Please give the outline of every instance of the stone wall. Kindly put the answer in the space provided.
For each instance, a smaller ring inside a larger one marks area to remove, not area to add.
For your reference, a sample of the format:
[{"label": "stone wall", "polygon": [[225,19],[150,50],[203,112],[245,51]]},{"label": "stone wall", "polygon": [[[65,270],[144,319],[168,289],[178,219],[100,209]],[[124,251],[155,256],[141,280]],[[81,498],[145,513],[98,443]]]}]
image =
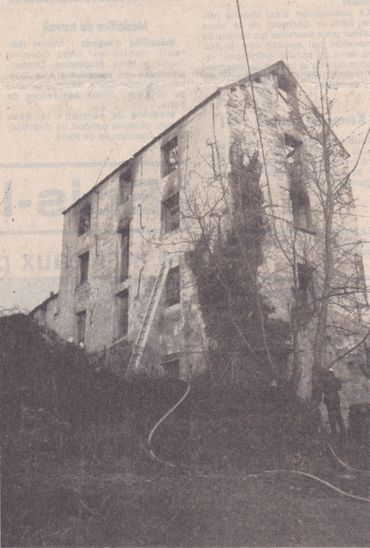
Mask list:
[{"label": "stone wall", "polygon": [[[209,164],[211,160],[211,149],[208,143],[214,119],[219,142],[224,143],[224,122],[216,98],[214,103],[206,104],[174,129],[147,147],[132,159],[131,166],[134,182],[132,197],[125,204],[119,205],[119,175],[127,166],[115,172],[65,213],[61,275],[59,297],[61,310],[55,327],[59,334],[66,339],[76,338],[76,314],[86,309],[86,329],[85,346],[90,351],[100,351],[117,343],[117,294],[128,289],[129,299],[129,321],[128,334],[124,339],[134,343],[142,322],[160,266],[165,261],[171,261],[171,267],[180,266],[181,288],[181,303],[166,308],[163,295],[153,324],[148,343],[152,353],[152,361],[156,370],[161,371],[160,362],[165,355],[179,354],[181,358],[180,376],[189,378],[195,370],[204,368],[203,350],[205,345],[202,324],[193,277],[185,259],[185,254],[191,247],[195,237],[197,223],[191,210],[191,204],[194,194],[207,193],[208,181],[214,176]],[[161,222],[161,202],[171,185],[181,190],[180,197],[181,222],[179,230],[164,234]],[[121,283],[118,278],[119,237],[118,228],[130,222],[129,278]],[[161,146],[176,136],[178,143],[179,164],[176,170],[165,176],[161,175]],[[84,234],[78,237],[78,225],[80,212],[88,203],[91,208],[91,228]],[[89,272],[87,281],[79,285],[79,255],[89,251]]]},{"label": "stone wall", "polygon": [[[203,229],[210,234],[225,228],[232,213],[232,203],[228,182],[230,170],[230,147],[237,138],[241,143],[247,161],[257,150],[262,158],[250,85],[244,81],[227,87],[148,145],[73,206],[65,214],[59,299],[48,304],[45,319],[65,339],[76,338],[76,313],[86,309],[86,349],[101,352],[110,347],[115,363],[121,347],[127,349],[127,343],[134,343],[141,325],[160,266],[165,260],[180,268],[181,290],[181,303],[168,307],[163,294],[148,342],[147,367],[164,374],[160,363],[166,355],[180,356],[180,377],[188,378],[207,367],[207,343],[193,275],[186,261],[186,255]],[[318,118],[306,107],[312,105],[298,85],[292,85],[286,97],[277,86],[282,76],[289,79],[289,74],[283,69],[262,73],[254,85],[268,174],[262,173],[260,183],[264,194],[269,230],[263,241],[264,262],[259,271],[259,281],[263,292],[274,306],[276,317],[291,321],[292,313],[297,311],[296,263],[298,258],[319,266],[322,249],[322,221],[318,201],[307,180],[312,216],[312,230],[295,230],[292,224],[292,205],[285,147],[286,134],[302,143],[302,165],[306,180],[310,171],[310,155],[315,154],[315,149],[303,126],[319,124]],[[297,349],[301,374],[299,389],[301,396],[308,397],[310,393],[316,323],[311,307],[301,307]],[[180,229],[164,234],[161,222],[161,202],[172,189],[180,189]],[[119,282],[119,229],[129,222],[130,228],[129,278]],[[353,380],[345,364],[338,371],[344,380],[343,399],[347,408],[352,398],[364,398],[369,392],[368,380],[361,379],[361,396],[355,395],[357,382]],[[117,331],[117,294],[128,289],[129,301],[129,323],[127,336],[119,339]],[[179,162],[177,169],[162,177],[161,147],[177,136]],[[131,199],[120,205],[119,194],[119,177],[129,164],[134,183]],[[88,203],[92,209],[90,230],[78,237],[78,225],[80,212]],[[87,283],[79,284],[79,256],[89,250],[89,274]],[[334,175],[341,178],[347,169],[347,156],[339,145]],[[344,210],[342,222],[342,240],[348,240],[357,234]],[[348,276],[349,263],[342,270],[343,276]]]}]

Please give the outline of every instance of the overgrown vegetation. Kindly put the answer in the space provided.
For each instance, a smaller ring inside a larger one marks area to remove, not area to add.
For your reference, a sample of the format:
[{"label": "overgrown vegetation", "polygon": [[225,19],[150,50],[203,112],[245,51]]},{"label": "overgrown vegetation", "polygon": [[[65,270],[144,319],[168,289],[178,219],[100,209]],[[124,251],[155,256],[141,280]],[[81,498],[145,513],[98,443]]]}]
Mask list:
[{"label": "overgrown vegetation", "polygon": [[263,206],[263,197],[259,182],[261,174],[261,165],[257,151],[250,158],[246,158],[240,140],[235,140],[230,149],[230,160],[231,168],[228,187],[231,193],[231,205],[228,218],[214,231],[203,232],[188,260],[196,278],[200,305],[210,346],[210,362],[214,368],[213,375],[214,382],[218,383],[225,379],[240,383],[244,378],[250,386],[265,386],[274,380],[278,386],[286,386],[289,381],[287,362],[288,355],[287,344],[291,338],[288,322],[272,317],[274,309],[265,295],[261,293],[258,271],[263,262],[263,240],[269,228]]},{"label": "overgrown vegetation", "polygon": [[[152,426],[184,392],[184,383],[176,380],[137,377],[127,382],[102,369],[97,357],[89,359],[84,352],[40,328],[28,317],[18,315],[0,320],[2,428],[5,434],[2,438],[2,542],[4,546],[41,546],[224,545],[294,545],[298,531],[310,546],[316,538],[305,525],[289,527],[281,501],[298,508],[297,517],[312,520],[320,531],[319,542],[326,539],[323,518],[318,516],[317,507],[321,505],[323,513],[331,502],[329,495],[298,483],[272,483],[269,479],[246,476],[263,468],[280,467],[302,468],[312,471],[324,470],[329,480],[331,473],[317,431],[319,416],[311,413],[309,406],[294,398],[287,400],[276,389],[268,388],[258,393],[239,387],[209,387],[208,378],[195,383],[190,396],[154,436],[154,448],[158,455],[182,467],[172,469],[149,459],[145,441]],[[364,508],[348,509],[344,502],[336,506],[358,523],[359,533],[352,539],[355,545],[366,545],[363,533],[368,516]],[[259,514],[268,507],[274,517],[261,532],[258,526]],[[218,530],[221,517],[226,515],[232,524]],[[337,546],[349,538],[343,530],[335,539]],[[356,485],[357,492],[366,494],[367,485]],[[236,508],[241,512],[236,521],[232,517]],[[363,448],[363,463],[367,459]],[[327,519],[334,519],[329,511]]]}]

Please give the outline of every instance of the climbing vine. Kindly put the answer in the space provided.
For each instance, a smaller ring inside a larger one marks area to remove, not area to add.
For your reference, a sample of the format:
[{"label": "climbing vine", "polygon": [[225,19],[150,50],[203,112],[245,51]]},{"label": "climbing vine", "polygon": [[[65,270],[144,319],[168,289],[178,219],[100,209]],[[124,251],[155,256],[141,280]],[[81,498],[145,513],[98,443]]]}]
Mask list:
[{"label": "climbing vine", "polygon": [[229,382],[231,378],[239,383],[244,378],[251,384],[267,384],[274,380],[278,385],[287,381],[287,361],[286,342],[289,337],[289,326],[287,322],[271,317],[275,309],[259,289],[258,271],[263,262],[263,241],[269,229],[263,207],[263,194],[260,187],[261,165],[257,151],[248,159],[237,139],[230,147],[230,162],[231,168],[228,181],[228,186],[232,204],[221,230],[203,232],[189,258],[190,266],[196,278],[198,290],[198,296],[209,344],[209,354],[214,379],[225,379]]}]

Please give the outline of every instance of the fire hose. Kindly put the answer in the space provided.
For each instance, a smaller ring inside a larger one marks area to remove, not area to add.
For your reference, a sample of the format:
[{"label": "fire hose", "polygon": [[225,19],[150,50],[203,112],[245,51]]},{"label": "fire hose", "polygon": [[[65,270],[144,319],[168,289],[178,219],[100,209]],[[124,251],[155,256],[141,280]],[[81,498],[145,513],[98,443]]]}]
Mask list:
[{"label": "fire hose", "polygon": [[[303,476],[323,485],[341,495],[361,502],[370,503],[370,499],[368,498],[353,494],[343,490],[323,479],[319,477],[309,473],[297,470],[274,469],[276,470],[265,470],[254,473],[248,474],[249,477],[258,477],[266,475],[280,475],[282,474]],[[175,404],[155,423],[151,430],[147,439],[147,443],[149,450],[149,454],[153,460],[169,466],[176,469],[176,465],[170,461],[161,459],[154,451],[152,447],[152,440],[155,433],[159,427],[181,404],[187,397],[190,392],[190,381],[185,381],[187,385],[185,392]],[[340,459],[336,454],[330,444],[326,440],[326,443],[332,455],[338,462],[342,466],[348,470],[360,474],[370,475],[370,471],[360,470],[350,466]]]},{"label": "fire hose", "polygon": [[152,439],[154,434],[160,425],[166,420],[168,416],[172,414],[179,405],[185,400],[188,395],[190,391],[190,381],[185,381],[187,385],[186,391],[176,403],[158,420],[152,428],[150,432],[148,437],[147,442],[149,448],[149,452],[152,458],[157,461],[161,462],[168,465],[172,467],[177,467],[173,463],[169,461],[165,461],[156,455],[152,447]]}]

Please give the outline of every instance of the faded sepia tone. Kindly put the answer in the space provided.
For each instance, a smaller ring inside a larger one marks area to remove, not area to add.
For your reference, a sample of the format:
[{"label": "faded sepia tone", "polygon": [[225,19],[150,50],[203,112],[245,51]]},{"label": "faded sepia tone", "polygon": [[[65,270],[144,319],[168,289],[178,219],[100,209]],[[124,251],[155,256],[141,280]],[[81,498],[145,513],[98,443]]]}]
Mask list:
[{"label": "faded sepia tone", "polygon": [[[161,0],[160,5],[149,0],[136,2],[95,1],[91,2],[34,2],[2,1],[1,12],[4,29],[1,36],[2,62],[2,195],[6,197],[2,203],[1,296],[3,306],[31,309],[48,296],[48,290],[57,290],[62,226],[61,211],[134,152],[219,87],[246,76],[246,68],[236,10],[233,2],[203,2],[200,7],[190,0],[176,2]],[[320,51],[326,46],[331,71],[337,86],[338,132],[340,138],[344,138],[367,121],[369,73],[367,49],[369,13],[367,2],[337,1],[321,2],[270,2],[262,8],[259,2],[249,2],[243,9],[252,72],[283,59],[313,100],[317,97],[315,66]],[[367,210],[370,199],[366,181],[368,158],[365,153],[353,183],[358,200],[358,211],[362,238],[367,241]],[[347,149],[355,155],[361,140],[361,132],[346,141]]]},{"label": "faded sepia tone", "polygon": [[370,3],[363,0],[298,1],[206,0],[199,5],[193,0],[4,0],[0,8],[4,29],[1,37],[2,157],[0,161],[0,347],[3,471],[3,540],[10,546],[179,546],[327,546],[367,546],[370,541],[367,513],[369,505],[370,393],[370,321],[368,291],[370,276],[370,184],[368,178],[370,155],[370,59]]}]

